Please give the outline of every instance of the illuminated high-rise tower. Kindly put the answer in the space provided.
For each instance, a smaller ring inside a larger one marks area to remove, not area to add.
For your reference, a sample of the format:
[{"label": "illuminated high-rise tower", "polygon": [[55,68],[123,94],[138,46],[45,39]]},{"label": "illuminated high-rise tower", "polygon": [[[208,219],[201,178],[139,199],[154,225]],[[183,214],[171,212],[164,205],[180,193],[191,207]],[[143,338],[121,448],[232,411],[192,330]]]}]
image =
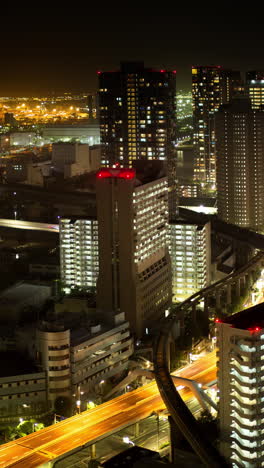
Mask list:
[{"label": "illuminated high-rise tower", "polygon": [[264,324],[263,320],[264,312],[262,303],[226,318],[222,321],[217,320],[218,368],[219,407],[220,448],[224,456],[231,462],[230,466],[235,468],[246,467],[263,467],[263,427],[264,423],[263,404],[263,381],[264,375],[263,362]]},{"label": "illuminated high-rise tower", "polygon": [[264,227],[264,205],[263,198],[264,176],[264,110],[252,110],[250,100],[246,97],[235,98],[230,104],[222,106],[215,116],[215,124],[217,167],[218,214],[220,218],[227,222],[236,224],[242,227],[248,227],[262,231]]},{"label": "illuminated high-rise tower", "polygon": [[262,105],[263,107],[264,105],[264,71],[250,71],[246,73],[246,88],[249,98],[251,99],[252,109],[260,109]]},{"label": "illuminated high-rise tower", "polygon": [[99,82],[100,135],[103,147],[102,152],[102,166],[112,166],[117,162],[123,167],[130,168],[135,160],[160,160],[167,163],[169,192],[170,218],[173,218],[176,210],[176,155],[174,145],[176,138],[175,115],[176,71],[146,69],[143,63],[122,63],[120,71],[108,72],[98,72]]},{"label": "illuminated high-rise tower", "polygon": [[176,71],[171,72],[164,70],[154,70],[144,68],[144,63],[122,63],[120,71],[110,72],[98,72],[99,82],[100,128],[101,142],[104,146],[102,165],[111,166],[116,162],[125,167],[131,167],[135,159],[164,160],[168,157],[175,138],[175,105],[176,83]]},{"label": "illuminated high-rise tower", "polygon": [[194,179],[204,183],[215,185],[216,179],[216,163],[215,146],[214,123],[214,114],[218,109],[220,105],[228,102],[236,93],[240,91],[241,85],[239,72],[223,69],[219,66],[197,66],[192,68],[192,89],[193,99],[194,153],[195,158],[194,173]]},{"label": "illuminated high-rise tower", "polygon": [[97,286],[97,305],[100,310],[106,311],[124,312],[132,330],[139,336],[143,335],[144,328],[152,325],[154,321],[163,317],[171,302],[171,265],[168,250],[168,211],[167,207],[168,189],[167,178],[160,173],[160,163],[157,172],[153,163],[153,170],[140,173],[132,169],[119,169],[105,168],[98,172],[96,192],[97,196],[99,259],[99,274]]}]

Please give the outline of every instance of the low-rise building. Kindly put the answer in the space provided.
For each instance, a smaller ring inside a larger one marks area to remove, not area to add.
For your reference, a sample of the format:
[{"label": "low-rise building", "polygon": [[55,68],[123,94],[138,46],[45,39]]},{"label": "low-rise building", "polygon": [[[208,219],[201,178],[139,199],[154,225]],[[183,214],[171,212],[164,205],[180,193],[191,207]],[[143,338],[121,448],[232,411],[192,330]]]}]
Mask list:
[{"label": "low-rise building", "polygon": [[70,142],[66,143],[61,142],[59,143],[54,143],[52,146],[52,165],[55,171],[60,172],[64,174],[64,178],[68,178],[80,175],[87,172],[91,172],[97,170],[100,166],[100,161],[101,153],[99,145],[97,147],[93,146],[90,147],[88,144],[76,143],[77,142],[71,143]]},{"label": "low-rise building", "polygon": [[10,351],[0,353],[1,364],[0,379],[0,419],[3,421],[9,421],[13,418],[24,417],[31,417],[41,415],[48,411],[47,390],[46,372],[38,370],[34,362],[29,361],[28,357],[17,352],[8,350]]},{"label": "low-rise building", "polygon": [[[71,323],[75,322],[75,326],[68,327],[67,319],[53,322],[42,322],[37,330],[36,345],[39,363],[47,374],[47,398],[52,407],[57,397],[65,396],[71,399],[75,395],[75,401],[82,400],[83,407],[90,397],[102,392],[100,385],[107,382],[112,377],[121,375],[127,368],[129,358],[133,353],[133,340],[130,334],[129,324],[125,319],[123,313],[115,315],[112,319],[91,321],[82,326],[79,313],[72,311]],[[79,326],[75,327],[77,319]]]},{"label": "low-rise building", "polygon": [[67,124],[57,124],[43,128],[42,133],[42,141],[44,144],[48,144],[56,142],[70,142],[71,140],[75,140],[85,144],[94,145],[100,144],[100,127],[98,121],[94,120],[89,121],[86,125],[75,124],[71,125]]}]

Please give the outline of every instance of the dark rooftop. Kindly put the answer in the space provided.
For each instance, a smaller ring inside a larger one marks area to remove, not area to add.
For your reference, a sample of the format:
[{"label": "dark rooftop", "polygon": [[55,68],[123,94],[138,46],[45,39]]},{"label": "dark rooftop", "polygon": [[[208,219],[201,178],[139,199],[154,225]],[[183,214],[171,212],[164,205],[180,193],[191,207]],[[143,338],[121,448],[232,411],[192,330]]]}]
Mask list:
[{"label": "dark rooftop", "polygon": [[5,352],[1,352],[0,355],[1,366],[0,369],[0,377],[7,377],[17,375],[21,375],[39,372],[37,366],[30,360],[28,356],[15,351],[9,351]]},{"label": "dark rooftop", "polygon": [[144,448],[138,446],[134,446],[130,448],[106,461],[103,465],[106,468],[115,468],[115,467],[119,468],[123,467],[128,468],[133,468],[135,462],[146,458],[150,459],[151,458],[155,460],[162,460],[157,452]]},{"label": "dark rooftop", "polygon": [[254,306],[237,313],[221,321],[224,323],[227,323],[238,329],[247,330],[255,329],[255,330],[264,328],[264,303],[261,303]]}]

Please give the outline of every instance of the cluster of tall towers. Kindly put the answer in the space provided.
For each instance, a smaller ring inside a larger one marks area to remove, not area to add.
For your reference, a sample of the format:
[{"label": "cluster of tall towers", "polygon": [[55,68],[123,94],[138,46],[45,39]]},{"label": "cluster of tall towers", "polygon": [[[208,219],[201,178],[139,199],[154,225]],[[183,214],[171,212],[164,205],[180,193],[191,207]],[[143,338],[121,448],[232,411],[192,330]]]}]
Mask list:
[{"label": "cluster of tall towers", "polygon": [[[141,63],[122,63],[120,70],[112,72],[98,72],[99,89],[100,128],[102,148],[102,169],[97,179],[97,214],[88,220],[61,220],[61,258],[63,282],[68,287],[97,287],[97,305],[102,309],[125,310],[136,335],[141,335],[145,326],[165,314],[171,302],[182,300],[210,283],[210,227],[201,223],[187,223],[180,219],[177,213],[176,186],[176,111],[175,107],[176,71],[146,69]],[[217,66],[197,66],[192,68],[194,129],[194,177],[202,186],[217,189],[218,213],[224,221],[262,230],[264,215],[262,192],[264,184],[264,113],[262,109],[264,102],[264,74],[260,72],[249,72],[246,76],[246,82],[242,82],[240,73]]]},{"label": "cluster of tall towers", "polygon": [[262,231],[264,224],[264,214],[262,196],[262,192],[264,184],[264,148],[263,144],[264,134],[264,73],[260,71],[247,72],[243,82],[239,72],[225,70],[218,66],[207,67],[201,66],[192,68],[192,72],[194,128],[194,152],[195,156],[194,175],[195,179],[208,187],[217,189],[218,216],[224,221],[257,230]]}]

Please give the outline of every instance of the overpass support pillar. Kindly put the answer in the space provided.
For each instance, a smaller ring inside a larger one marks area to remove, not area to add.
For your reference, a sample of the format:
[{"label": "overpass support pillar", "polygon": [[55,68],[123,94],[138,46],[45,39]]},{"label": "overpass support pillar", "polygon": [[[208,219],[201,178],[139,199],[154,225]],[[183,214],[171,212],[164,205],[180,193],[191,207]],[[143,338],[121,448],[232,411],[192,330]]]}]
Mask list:
[{"label": "overpass support pillar", "polygon": [[231,291],[232,286],[231,283],[228,283],[226,289],[226,297],[227,305],[231,305],[232,301],[232,289]]},{"label": "overpass support pillar", "polygon": [[140,433],[140,423],[138,422],[136,422],[134,426],[134,437],[139,437]]},{"label": "overpass support pillar", "polygon": [[169,372],[171,368],[171,349],[170,351],[171,343],[171,337],[169,337],[167,341],[166,350],[167,364]]},{"label": "overpass support pillar", "polygon": [[236,280],[236,297],[239,298],[241,294],[240,287],[240,279],[239,276]]},{"label": "overpass support pillar", "polygon": [[248,274],[249,287],[253,285],[254,283],[254,271],[250,271]]},{"label": "overpass support pillar", "polygon": [[205,296],[204,299],[204,317],[206,320],[206,330],[204,332],[207,336],[209,332],[209,308],[208,303],[209,301],[207,296]]},{"label": "overpass support pillar", "polygon": [[193,303],[192,306],[192,321],[195,322],[196,322],[196,303]]},{"label": "overpass support pillar", "polygon": [[96,457],[96,446],[97,445],[93,444],[90,446],[90,455],[91,459],[95,459]]},{"label": "overpass support pillar", "polygon": [[216,293],[216,310],[221,310],[221,290],[217,290]]},{"label": "overpass support pillar", "polygon": [[209,318],[209,308],[208,303],[209,301],[207,296],[205,296],[204,301],[204,315],[208,320]]},{"label": "overpass support pillar", "polygon": [[241,282],[242,290],[242,295],[245,291],[246,284],[246,280],[245,275],[240,278]]}]

